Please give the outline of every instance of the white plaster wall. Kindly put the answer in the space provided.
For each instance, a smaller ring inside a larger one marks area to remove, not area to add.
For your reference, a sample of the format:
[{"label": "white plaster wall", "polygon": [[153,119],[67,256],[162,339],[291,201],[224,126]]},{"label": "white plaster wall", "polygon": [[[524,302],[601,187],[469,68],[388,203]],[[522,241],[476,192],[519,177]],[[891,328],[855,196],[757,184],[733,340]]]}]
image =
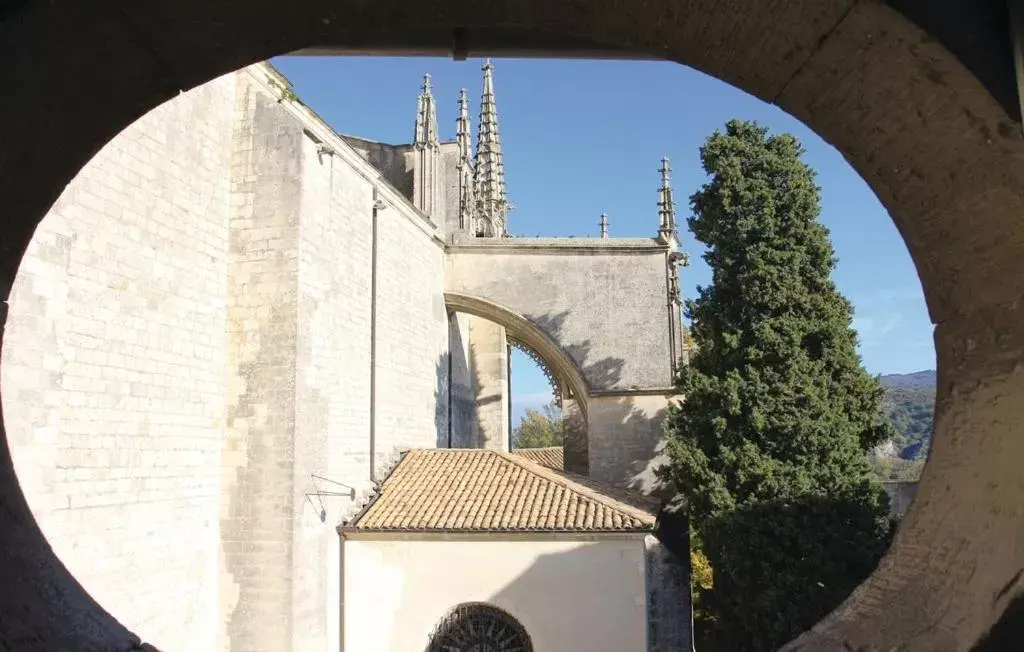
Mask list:
[{"label": "white plaster wall", "polygon": [[628,652],[646,650],[646,613],[644,549],[642,537],[596,541],[387,541],[343,540],[345,652],[405,652],[425,650],[432,630],[453,607],[466,602],[486,602],[509,612],[525,627],[537,652]]},{"label": "white plaster wall", "polygon": [[101,605],[152,643],[167,650],[215,650],[218,619],[217,584],[219,486],[225,397],[226,293],[231,141],[235,86],[230,74],[182,95],[146,114],[107,144],[73,180],[40,225],[22,263],[11,296],[2,370],[5,422],[16,470],[34,515],[62,561]]}]

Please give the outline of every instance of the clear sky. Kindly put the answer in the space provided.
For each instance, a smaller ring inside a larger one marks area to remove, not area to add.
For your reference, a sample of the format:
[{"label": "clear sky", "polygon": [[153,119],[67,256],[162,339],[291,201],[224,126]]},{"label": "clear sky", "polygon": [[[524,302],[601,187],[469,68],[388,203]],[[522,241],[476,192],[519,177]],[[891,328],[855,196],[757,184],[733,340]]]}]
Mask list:
[{"label": "clear sky", "polygon": [[[918,277],[897,229],[869,187],[835,150],[795,118],[727,84],[675,63],[503,59],[495,61],[495,87],[509,196],[516,209],[510,216],[509,230],[518,236],[597,236],[600,213],[608,213],[611,237],[650,237],[656,233],[660,157],[669,156],[684,249],[691,253],[691,266],[682,271],[683,290],[690,298],[710,277],[699,246],[685,228],[689,196],[705,181],[697,152],[704,139],[731,118],[753,119],[775,131],[793,133],[806,148],[805,160],[817,171],[822,193],[822,221],[830,230],[839,261],[834,277],[841,291],[854,303],[864,365],[874,374],[903,373],[935,368],[932,333]],[[468,89],[475,137],[482,77],[480,59],[458,62],[437,58],[377,58],[281,57],[272,62],[292,81],[298,96],[337,131],[394,144],[412,140],[417,95],[424,73],[431,73],[442,139],[454,139],[459,88]],[[513,409],[516,421],[524,408],[537,406],[551,399],[545,379],[531,360],[517,353],[513,361]]]}]

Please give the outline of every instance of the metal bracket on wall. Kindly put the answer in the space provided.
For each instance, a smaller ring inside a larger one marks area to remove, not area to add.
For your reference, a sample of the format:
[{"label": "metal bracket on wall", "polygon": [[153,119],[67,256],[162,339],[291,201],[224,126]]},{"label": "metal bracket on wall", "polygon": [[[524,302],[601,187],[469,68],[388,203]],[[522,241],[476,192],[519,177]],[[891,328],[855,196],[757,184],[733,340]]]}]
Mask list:
[{"label": "metal bracket on wall", "polygon": [[[312,498],[315,495],[319,504],[319,509],[317,513],[321,523],[326,522],[326,508],[323,501],[323,497],[328,496],[340,496],[355,499],[356,492],[354,487],[341,482],[335,481],[315,474],[311,474],[311,480],[315,491],[305,494],[306,501],[317,511],[317,505],[313,503]],[[324,491],[316,484],[318,480],[334,485],[347,488],[349,490],[344,492],[330,491]]]}]

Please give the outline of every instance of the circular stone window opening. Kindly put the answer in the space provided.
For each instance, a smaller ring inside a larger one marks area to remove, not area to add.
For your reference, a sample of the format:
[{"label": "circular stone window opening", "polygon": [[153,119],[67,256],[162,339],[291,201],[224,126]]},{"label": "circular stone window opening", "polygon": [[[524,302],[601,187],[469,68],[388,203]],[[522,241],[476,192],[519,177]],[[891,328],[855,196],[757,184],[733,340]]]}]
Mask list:
[{"label": "circular stone window opening", "polygon": [[533,647],[524,627],[508,613],[490,605],[475,603],[457,606],[439,623],[431,637],[427,652],[533,652]]}]

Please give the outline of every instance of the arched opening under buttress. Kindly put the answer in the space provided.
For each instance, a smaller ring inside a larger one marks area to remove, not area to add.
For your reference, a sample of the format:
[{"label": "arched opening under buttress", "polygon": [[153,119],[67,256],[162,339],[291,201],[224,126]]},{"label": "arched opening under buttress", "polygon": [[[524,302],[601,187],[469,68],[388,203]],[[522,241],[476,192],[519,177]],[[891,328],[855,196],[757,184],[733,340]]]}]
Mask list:
[{"label": "arched opening under buttress", "polygon": [[[468,315],[488,322],[487,334],[494,330],[490,325],[498,327],[497,334],[501,341],[490,342],[507,355],[510,347],[521,349],[540,364],[549,378],[566,420],[566,434],[564,450],[565,470],[586,474],[588,470],[588,405],[589,389],[584,375],[562,346],[540,327],[524,316],[488,300],[452,292],[445,292],[446,305],[451,315]],[[473,443],[477,447],[488,447],[481,436],[467,436],[464,431],[452,433],[451,442]],[[511,435],[510,415],[505,411],[499,418],[506,422],[496,424],[503,438]],[[502,398],[507,402],[510,395],[507,391],[508,357],[500,363],[505,366],[506,390]],[[510,449],[511,441],[507,439],[492,445],[496,448]],[[473,426],[453,420],[450,427],[467,429]],[[456,317],[451,317],[450,333],[457,334]],[[452,374],[453,389],[449,393],[454,397],[459,392],[454,386],[458,374]],[[470,376],[479,375],[476,371],[468,369]],[[453,351],[458,351],[460,344],[451,346]],[[484,424],[477,423],[478,430],[484,429]],[[484,384],[476,378],[477,386]],[[467,350],[464,359],[471,355]],[[479,402],[480,396],[473,396]]]},{"label": "arched opening under buttress", "polygon": [[[476,4],[437,0],[402,4],[312,3],[291,7],[286,21],[273,3],[222,2],[214,9],[189,3],[137,3],[128,8],[33,1],[5,6],[0,38],[6,84],[6,108],[0,131],[6,155],[0,163],[0,193],[5,199],[3,281],[8,289],[36,225],[72,176],[105,142],[142,113],[179,93],[241,66],[313,44],[333,45],[336,51],[421,51],[465,54],[468,28],[517,25],[526,30],[489,34],[492,51],[622,54],[636,50],[695,66],[772,101],[805,120],[848,158],[870,183],[899,226],[920,271],[936,333],[939,356],[939,408],[934,445],[917,500],[886,562],[845,604],[799,641],[800,649],[830,650],[901,646],[910,649],[970,649],[994,627],[1019,621],[1021,549],[1016,544],[1021,525],[1019,461],[1022,443],[1019,408],[1024,386],[1019,371],[1024,350],[1019,324],[1023,250],[1019,219],[1024,201],[1019,113],[994,92],[991,78],[952,53],[930,21],[914,22],[885,2],[743,3],[722,7],[670,1],[640,3],[598,2],[579,7],[537,2]],[[0,530],[0,575],[22,580],[0,598],[0,624],[4,642],[23,650],[71,649],[86,650],[138,649],[138,639],[93,601],[56,558],[30,514],[7,454],[0,456],[0,494],[5,505]],[[1009,24],[1005,15],[992,21],[1001,28]]]}]

